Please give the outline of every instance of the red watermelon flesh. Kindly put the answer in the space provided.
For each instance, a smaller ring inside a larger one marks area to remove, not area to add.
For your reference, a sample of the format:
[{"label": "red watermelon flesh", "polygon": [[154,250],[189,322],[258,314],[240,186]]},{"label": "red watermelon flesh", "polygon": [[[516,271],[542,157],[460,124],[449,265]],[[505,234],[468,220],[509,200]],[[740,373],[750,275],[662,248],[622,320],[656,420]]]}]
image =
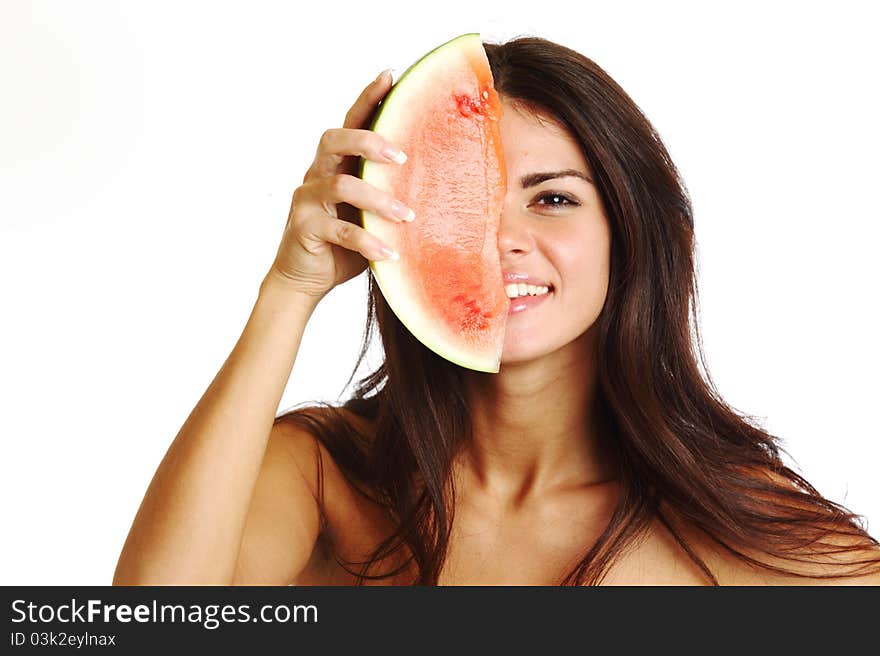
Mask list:
[{"label": "red watermelon flesh", "polygon": [[504,290],[497,241],[501,209],[506,191],[506,178],[499,129],[501,105],[479,34],[465,34],[432,51],[407,70],[385,98],[371,128],[402,148],[409,159],[402,165],[363,161],[360,177],[395,196],[415,211],[415,221],[402,224],[362,211],[363,226],[400,253],[400,260],[371,261],[370,267],[389,306],[417,339],[441,356],[466,368],[493,373],[499,371],[509,301]]}]

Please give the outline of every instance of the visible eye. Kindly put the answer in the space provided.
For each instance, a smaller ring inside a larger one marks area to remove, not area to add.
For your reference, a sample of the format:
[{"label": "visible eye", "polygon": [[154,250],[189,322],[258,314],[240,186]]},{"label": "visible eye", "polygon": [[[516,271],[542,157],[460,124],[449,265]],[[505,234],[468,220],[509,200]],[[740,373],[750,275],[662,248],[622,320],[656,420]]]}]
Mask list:
[{"label": "visible eye", "polygon": [[557,192],[547,192],[538,196],[535,200],[538,204],[555,209],[568,206],[575,207],[580,205],[580,204],[565,194]]}]

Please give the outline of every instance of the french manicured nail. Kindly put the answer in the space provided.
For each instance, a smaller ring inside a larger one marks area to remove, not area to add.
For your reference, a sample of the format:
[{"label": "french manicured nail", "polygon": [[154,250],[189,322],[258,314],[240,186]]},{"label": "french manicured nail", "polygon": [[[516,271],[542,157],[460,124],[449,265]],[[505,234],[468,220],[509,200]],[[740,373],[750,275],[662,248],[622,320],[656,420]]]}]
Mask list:
[{"label": "french manicured nail", "polygon": [[390,69],[386,69],[380,73],[374,82],[375,83],[377,83],[381,81],[385,76],[391,77],[391,76],[393,69],[389,68]]},{"label": "french manicured nail", "polygon": [[384,157],[399,164],[406,162],[407,158],[406,154],[402,150],[387,144],[381,151]]},{"label": "french manicured nail", "polygon": [[399,254],[394,250],[387,247],[381,247],[380,250],[381,255],[380,259],[384,259],[399,260]]},{"label": "french manicured nail", "polygon": [[408,222],[413,221],[415,217],[414,211],[396,199],[391,202],[391,210],[395,217]]}]

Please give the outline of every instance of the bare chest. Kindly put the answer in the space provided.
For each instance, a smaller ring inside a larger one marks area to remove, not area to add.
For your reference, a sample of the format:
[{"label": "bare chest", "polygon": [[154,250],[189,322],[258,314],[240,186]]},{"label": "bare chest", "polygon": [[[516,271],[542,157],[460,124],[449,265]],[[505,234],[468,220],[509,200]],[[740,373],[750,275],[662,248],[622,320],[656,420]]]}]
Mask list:
[{"label": "bare chest", "polygon": [[[600,512],[587,512],[580,515],[571,513],[555,517],[525,518],[495,527],[485,527],[469,532],[464,524],[453,534],[446,562],[439,583],[443,585],[558,585],[577,567],[600,537],[610,518],[610,508]],[[652,524],[646,534],[615,560],[602,581],[602,585],[706,585],[708,580],[672,537],[658,524]]]},{"label": "bare chest", "polygon": [[[499,513],[486,509],[479,503],[462,503],[456,510],[445,561],[438,580],[438,585],[558,585],[582,560],[607,526],[613,512],[613,496],[570,496],[517,513]],[[367,559],[382,539],[390,534],[390,528],[377,511],[361,504],[331,517],[333,539],[320,542],[312,559],[296,583],[304,585],[354,585],[356,564]],[[659,523],[654,523],[643,537],[617,558],[602,581],[603,585],[707,585],[708,580],[675,540]],[[404,585],[410,583],[411,569],[389,579],[368,582],[372,584]],[[378,562],[372,572],[389,571],[403,562],[402,556]]]},{"label": "bare chest", "polygon": [[439,581],[439,585],[558,585],[571,568],[575,566],[598,537],[601,530],[599,514],[595,508],[591,513],[580,512],[573,516],[570,509],[561,504],[519,513],[497,514],[483,512],[473,507],[458,510],[451,532],[449,548]]}]

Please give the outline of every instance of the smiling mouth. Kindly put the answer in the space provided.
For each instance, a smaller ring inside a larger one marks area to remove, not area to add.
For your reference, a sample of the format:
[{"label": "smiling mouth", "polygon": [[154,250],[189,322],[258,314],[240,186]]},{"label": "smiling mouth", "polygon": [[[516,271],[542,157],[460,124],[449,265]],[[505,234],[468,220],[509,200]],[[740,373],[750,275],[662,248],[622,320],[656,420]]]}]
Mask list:
[{"label": "smiling mouth", "polygon": [[527,295],[514,297],[509,299],[509,304],[508,315],[519,314],[543,303],[543,301],[551,295],[552,289],[546,293],[534,295]]},{"label": "smiling mouth", "polygon": [[504,286],[506,295],[512,302],[522,298],[530,298],[544,296],[554,291],[553,285],[549,284],[540,286],[536,285],[529,285],[522,283],[509,283]]}]

